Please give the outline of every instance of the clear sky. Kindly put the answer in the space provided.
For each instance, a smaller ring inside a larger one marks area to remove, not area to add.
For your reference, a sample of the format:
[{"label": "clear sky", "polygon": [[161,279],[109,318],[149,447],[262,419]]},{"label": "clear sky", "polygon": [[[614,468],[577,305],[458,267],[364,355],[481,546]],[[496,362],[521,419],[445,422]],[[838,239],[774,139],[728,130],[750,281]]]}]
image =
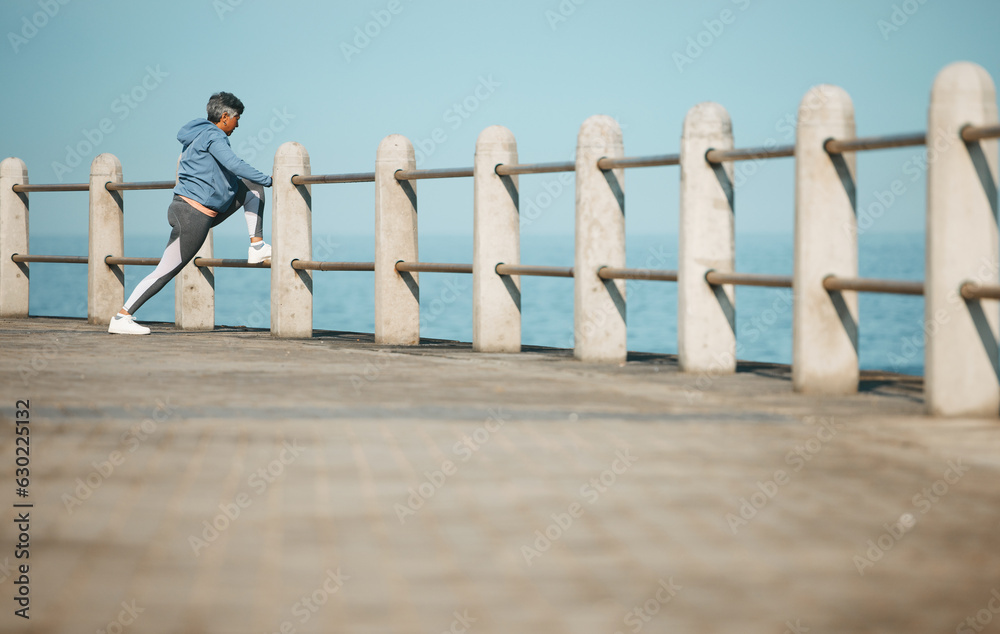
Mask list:
[{"label": "clear sky", "polygon": [[[313,174],[372,171],[377,143],[389,133],[402,133],[424,150],[420,168],[463,167],[472,165],[475,138],[483,128],[498,123],[514,131],[523,163],[571,160],[579,125],[591,114],[609,114],[622,124],[627,156],[676,152],[684,113],[699,101],[719,101],[731,113],[737,146],[794,142],[791,126],[799,101],[810,86],[826,82],[844,87],[854,99],[859,136],[925,130],[929,91],[936,72],[953,61],[970,59],[1000,79],[1000,3],[995,0],[750,0],[662,1],[558,0],[491,2],[440,0],[271,1],[267,0],[4,0],[0,6],[3,30],[0,153],[24,159],[33,183],[86,182],[92,157],[106,151],[120,157],[126,181],[172,179],[180,147],[174,136],[184,122],[203,116],[209,94],[223,89],[239,96],[247,108],[230,142],[238,155],[268,173],[281,142],[300,141],[310,152]],[[861,211],[898,179],[907,190],[870,229],[874,232],[923,231],[925,180],[914,166],[922,147],[865,154],[858,163],[859,207]],[[760,166],[737,185],[737,230],[792,232],[793,159],[779,159]],[[628,233],[676,233],[679,171],[661,167],[629,170],[625,180]],[[372,184],[314,185],[314,233],[363,235],[373,233],[374,188]],[[472,182],[466,179],[419,183],[421,233],[472,235]],[[553,174],[521,177],[522,217],[529,203],[539,207],[523,231],[533,234],[573,233],[573,189]],[[32,235],[87,234],[86,193],[32,194]],[[169,191],[126,192],[126,234],[165,234]]]}]

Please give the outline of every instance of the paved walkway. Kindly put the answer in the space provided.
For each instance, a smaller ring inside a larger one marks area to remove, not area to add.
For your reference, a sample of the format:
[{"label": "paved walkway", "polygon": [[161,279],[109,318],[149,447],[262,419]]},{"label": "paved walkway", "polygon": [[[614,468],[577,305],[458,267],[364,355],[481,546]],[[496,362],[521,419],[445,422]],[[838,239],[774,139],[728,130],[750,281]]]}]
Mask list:
[{"label": "paved walkway", "polygon": [[[149,338],[113,337],[79,319],[0,320],[0,470],[6,515],[0,533],[0,632],[419,632],[608,632],[954,632],[966,619],[999,621],[1000,558],[1000,421],[923,417],[919,378],[866,373],[861,394],[847,398],[810,398],[792,393],[788,367],[746,363],[736,375],[713,378],[680,374],[673,356],[634,354],[624,366],[586,365],[562,351],[532,349],[519,355],[475,354],[466,343],[430,342],[415,349],[374,345],[370,335],[319,332],[310,340],[276,340],[265,332],[229,328],[197,334],[155,324]],[[15,401],[30,399],[30,497],[15,497]],[[15,560],[19,532],[13,503],[30,502],[30,559]],[[30,622],[14,616],[18,563],[29,562]]]}]

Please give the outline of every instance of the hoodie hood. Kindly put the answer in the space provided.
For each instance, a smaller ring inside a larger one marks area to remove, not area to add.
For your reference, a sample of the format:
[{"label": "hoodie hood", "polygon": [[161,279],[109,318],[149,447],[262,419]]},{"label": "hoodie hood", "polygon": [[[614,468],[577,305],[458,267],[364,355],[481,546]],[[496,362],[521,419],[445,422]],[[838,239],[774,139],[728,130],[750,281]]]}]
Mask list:
[{"label": "hoodie hood", "polygon": [[223,134],[220,129],[206,118],[193,120],[183,126],[178,132],[177,139],[185,148],[197,138],[200,134],[212,128]]}]

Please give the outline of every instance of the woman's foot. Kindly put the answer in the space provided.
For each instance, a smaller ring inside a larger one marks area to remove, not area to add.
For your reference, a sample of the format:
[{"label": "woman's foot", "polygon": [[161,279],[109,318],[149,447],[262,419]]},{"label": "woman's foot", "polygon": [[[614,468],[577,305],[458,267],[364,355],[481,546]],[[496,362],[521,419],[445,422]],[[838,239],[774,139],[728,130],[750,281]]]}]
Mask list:
[{"label": "woman's foot", "polygon": [[271,256],[271,246],[263,241],[258,241],[251,244],[248,250],[248,263],[253,264],[265,262],[270,262]]},{"label": "woman's foot", "polygon": [[146,335],[150,334],[150,329],[136,323],[131,315],[118,313],[112,319],[109,326],[108,332],[114,334]]}]

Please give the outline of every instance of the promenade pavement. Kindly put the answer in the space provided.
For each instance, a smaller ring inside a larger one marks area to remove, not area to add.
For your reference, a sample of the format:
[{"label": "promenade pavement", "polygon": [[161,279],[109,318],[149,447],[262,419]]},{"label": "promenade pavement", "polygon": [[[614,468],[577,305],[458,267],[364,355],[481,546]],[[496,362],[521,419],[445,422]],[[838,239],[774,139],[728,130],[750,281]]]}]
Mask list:
[{"label": "promenade pavement", "polygon": [[[632,354],[623,365],[584,364],[569,351],[531,348],[518,355],[474,353],[466,343],[429,341],[416,348],[376,345],[371,335],[318,331],[308,340],[278,340],[265,331],[218,326],[213,332],[186,332],[158,323],[149,337],[115,337],[81,319],[0,319],[0,505],[0,632],[176,632],[527,633],[728,632],[1000,632],[1000,420],[925,417],[919,377],[864,372],[859,395],[821,398],[793,393],[788,366],[745,362],[730,376],[683,375],[672,355]],[[30,429],[30,481],[15,482],[17,427]],[[30,620],[14,614],[27,587]]]}]

